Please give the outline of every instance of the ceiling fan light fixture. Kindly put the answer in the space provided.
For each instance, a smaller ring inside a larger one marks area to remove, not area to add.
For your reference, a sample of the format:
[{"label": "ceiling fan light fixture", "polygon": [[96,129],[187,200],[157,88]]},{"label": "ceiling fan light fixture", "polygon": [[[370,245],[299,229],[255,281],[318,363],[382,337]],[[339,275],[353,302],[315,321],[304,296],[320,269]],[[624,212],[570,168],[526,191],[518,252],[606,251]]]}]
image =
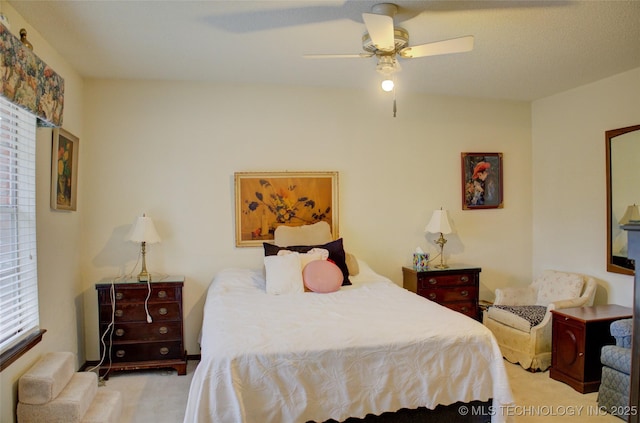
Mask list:
[{"label": "ceiling fan light fixture", "polygon": [[390,92],[393,91],[395,85],[393,79],[392,80],[390,76],[388,76],[381,82],[381,86],[382,90],[386,92]]},{"label": "ceiling fan light fixture", "polygon": [[394,57],[390,55],[384,56],[379,56],[379,60],[375,69],[380,73],[384,75],[390,75],[398,70],[397,67],[397,62]]}]

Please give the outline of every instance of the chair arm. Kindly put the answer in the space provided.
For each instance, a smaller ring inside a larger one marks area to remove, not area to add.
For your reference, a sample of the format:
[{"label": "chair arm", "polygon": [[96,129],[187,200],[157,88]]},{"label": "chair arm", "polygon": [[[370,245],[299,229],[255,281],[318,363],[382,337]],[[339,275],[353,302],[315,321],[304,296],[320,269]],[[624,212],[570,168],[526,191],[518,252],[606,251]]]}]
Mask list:
[{"label": "chair arm", "polygon": [[580,297],[576,298],[563,300],[560,300],[549,303],[548,310],[557,310],[567,308],[576,307],[580,307],[588,305],[589,297]]},{"label": "chair arm", "polygon": [[531,305],[536,303],[536,289],[531,286],[527,286],[523,287],[508,287],[495,290],[495,296],[494,305]]},{"label": "chair arm", "polygon": [[594,301],[597,287],[597,283],[593,278],[589,277],[586,282],[585,286],[584,291],[581,297],[587,299],[586,303],[584,304],[587,306],[592,306]]},{"label": "chair arm", "polygon": [[591,305],[592,299],[589,295],[584,295],[581,297],[571,299],[561,300],[555,301],[548,304],[546,313],[542,322],[537,325],[531,329],[544,327],[551,321],[551,310],[558,310],[566,308],[588,306],[586,305]]}]

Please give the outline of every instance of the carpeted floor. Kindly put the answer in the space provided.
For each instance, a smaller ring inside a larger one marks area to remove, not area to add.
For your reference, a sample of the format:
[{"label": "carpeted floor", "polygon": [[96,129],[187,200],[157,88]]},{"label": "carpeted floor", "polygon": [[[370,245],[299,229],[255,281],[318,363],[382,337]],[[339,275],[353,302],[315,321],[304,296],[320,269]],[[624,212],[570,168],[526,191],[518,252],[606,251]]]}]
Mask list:
[{"label": "carpeted floor", "polygon": [[119,423],[179,423],[183,421],[189,388],[193,373],[199,361],[188,361],[187,376],[178,376],[175,370],[144,370],[129,372],[113,372],[105,382],[105,388],[121,391],[123,399],[123,412]]},{"label": "carpeted floor", "polygon": [[[516,404],[505,412],[513,416],[515,422],[521,423],[562,421],[568,423],[623,423],[622,419],[599,412],[597,405],[597,393],[581,394],[565,384],[549,378],[549,372],[533,373],[523,370],[520,366],[505,362]],[[174,370],[157,370],[113,373],[106,382],[106,388],[122,391],[124,402],[123,414],[120,423],[182,423],[190,383],[197,361],[189,361],[187,376],[178,376]]]}]

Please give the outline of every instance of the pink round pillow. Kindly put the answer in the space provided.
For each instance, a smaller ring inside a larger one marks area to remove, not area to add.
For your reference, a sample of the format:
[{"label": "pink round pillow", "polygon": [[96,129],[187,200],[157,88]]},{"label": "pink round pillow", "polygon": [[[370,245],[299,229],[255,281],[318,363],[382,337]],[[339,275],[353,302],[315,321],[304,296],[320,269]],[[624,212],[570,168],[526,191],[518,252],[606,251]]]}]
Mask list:
[{"label": "pink round pillow", "polygon": [[315,260],[308,263],[303,270],[303,280],[305,287],[314,292],[321,293],[328,293],[337,291],[340,289],[344,277],[339,267],[333,262],[325,260]]}]

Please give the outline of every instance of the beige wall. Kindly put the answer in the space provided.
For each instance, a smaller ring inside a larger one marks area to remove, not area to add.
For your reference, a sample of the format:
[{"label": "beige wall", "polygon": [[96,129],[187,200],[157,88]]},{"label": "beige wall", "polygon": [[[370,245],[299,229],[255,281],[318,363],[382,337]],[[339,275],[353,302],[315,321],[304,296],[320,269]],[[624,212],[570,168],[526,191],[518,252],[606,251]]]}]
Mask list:
[{"label": "beige wall", "polygon": [[596,299],[599,303],[615,303],[627,306],[632,306],[633,277],[606,272],[606,245],[605,130],[640,124],[640,68],[534,102],[532,106],[533,172],[533,269],[535,274],[545,268],[553,268],[580,271],[591,275],[598,279],[600,286]]},{"label": "beige wall", "polygon": [[[442,207],[449,209],[458,231],[445,246],[449,262],[481,266],[482,295],[489,298],[494,288],[531,277],[531,179],[530,106],[525,103],[399,94],[397,119],[391,116],[391,100],[380,93],[298,87],[226,86],[213,84],[98,80],[85,83],[85,162],[79,207],[83,208],[82,271],[85,287],[86,358],[98,359],[98,345],[95,281],[132,271],[139,247],[123,239],[134,217],[146,211],[153,219],[164,242],[148,247],[147,266],[153,272],[185,275],[186,344],[189,354],[199,354],[197,339],[205,290],[217,271],[228,266],[262,267],[261,248],[235,248],[233,175],[235,171],[338,170],[340,233],[347,249],[371,264],[373,268],[401,285],[401,266],[410,264],[413,250],[418,246],[436,252],[422,233],[433,210]],[[504,152],[505,208],[500,210],[468,211],[461,210],[460,152]]]},{"label": "beige wall", "polygon": [[[85,361],[84,348],[84,313],[82,299],[83,288],[80,273],[80,221],[83,214],[82,208],[75,212],[57,212],[50,209],[50,174],[52,129],[40,128],[37,132],[36,165],[36,181],[37,227],[40,325],[47,331],[38,345],[0,373],[0,422],[7,423],[14,421],[15,405],[17,401],[17,379],[46,351],[71,351],[78,355],[78,366]],[[9,18],[12,34],[18,35],[20,28],[28,29],[28,38],[34,47],[34,52],[65,79],[65,102],[63,127],[80,138],[79,189],[85,184],[82,176],[85,166],[84,153],[82,79],[47,43],[34,28],[29,25],[6,3],[2,1],[2,12]]]},{"label": "beige wall", "polygon": [[[40,344],[0,374],[0,422],[14,422],[17,379],[43,352],[62,350],[77,352],[80,363],[98,359],[98,344],[95,282],[132,271],[139,247],[123,240],[134,217],[146,211],[154,219],[164,242],[148,247],[148,268],[155,273],[185,274],[186,343],[190,354],[198,354],[197,339],[205,290],[213,275],[226,266],[261,267],[261,249],[234,247],[233,173],[237,171],[336,170],[340,172],[340,230],[348,250],[370,263],[374,269],[401,284],[401,266],[410,264],[411,253],[417,245],[434,253],[433,236],[422,232],[434,208],[448,208],[457,228],[446,247],[448,262],[481,266],[481,298],[491,298],[495,287],[526,283],[543,268],[577,270],[597,276],[602,286],[598,299],[629,305],[632,278],[605,272],[604,130],[637,123],[640,69],[530,104],[398,93],[399,117],[392,119],[390,99],[375,92],[305,88],[127,81],[83,81],[12,8],[3,2],[2,11],[9,17],[14,32],[25,26],[38,55],[65,77],[65,128],[80,137],[78,212],[55,212],[49,209],[50,129],[38,130],[37,171],[39,265],[42,326],[48,330]],[[504,152],[505,209],[462,212],[460,202],[460,152]]]}]

